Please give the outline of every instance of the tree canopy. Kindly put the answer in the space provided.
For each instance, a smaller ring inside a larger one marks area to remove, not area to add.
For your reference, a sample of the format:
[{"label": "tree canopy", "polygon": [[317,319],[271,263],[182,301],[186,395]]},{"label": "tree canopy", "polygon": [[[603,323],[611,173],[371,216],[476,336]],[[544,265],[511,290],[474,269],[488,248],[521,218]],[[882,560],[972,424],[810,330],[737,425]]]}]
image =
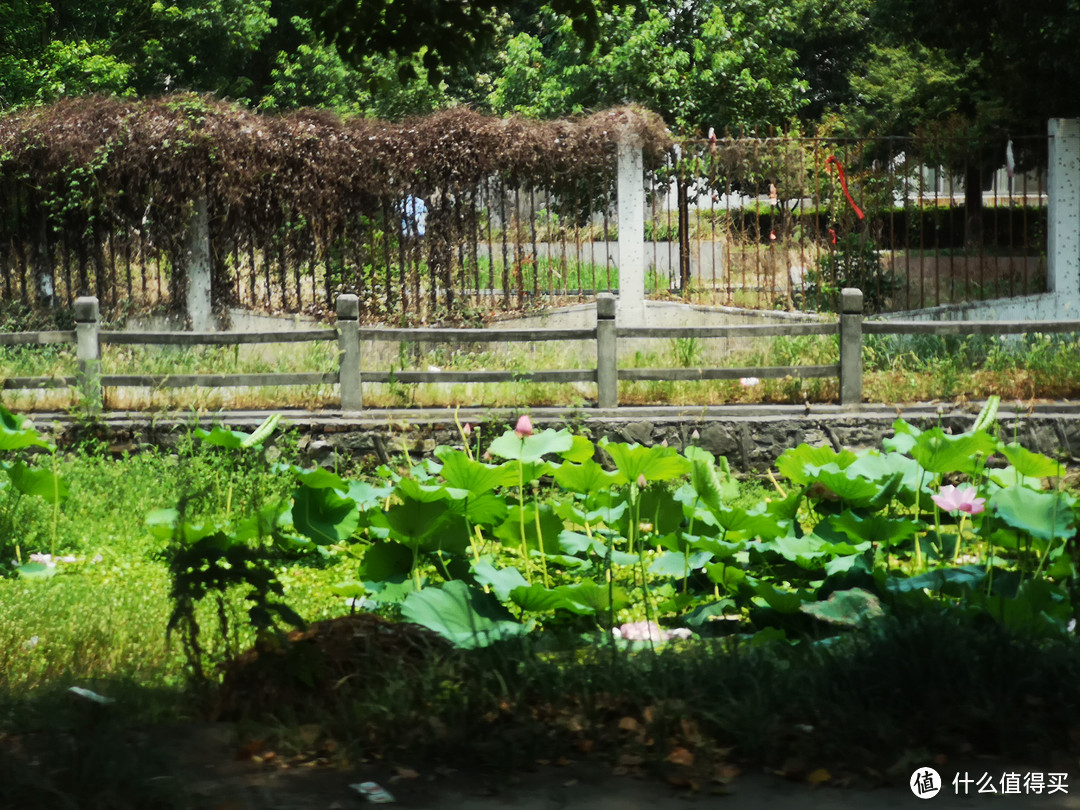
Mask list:
[{"label": "tree canopy", "polygon": [[661,114],[672,130],[702,135],[709,131],[740,133],[824,122],[852,134],[906,134],[930,128],[977,137],[1043,130],[1047,116],[1080,116],[1080,0],[797,0],[781,4],[755,0],[622,0],[486,0],[152,0],[0,0],[0,109],[12,109],[90,93],[142,98],[188,89],[267,111],[309,106],[394,119],[464,103],[489,113],[550,117],[635,101]]}]

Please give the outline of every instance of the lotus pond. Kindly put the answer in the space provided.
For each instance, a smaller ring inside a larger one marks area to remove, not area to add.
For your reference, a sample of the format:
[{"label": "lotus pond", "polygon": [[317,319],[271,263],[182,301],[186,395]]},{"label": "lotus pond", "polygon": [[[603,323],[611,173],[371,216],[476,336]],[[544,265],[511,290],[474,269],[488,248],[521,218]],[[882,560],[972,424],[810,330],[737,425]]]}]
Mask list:
[{"label": "lotus pond", "polygon": [[[0,585],[6,706],[72,683],[106,689],[117,680],[187,690],[198,697],[183,711],[199,714],[242,649],[289,649],[286,629],[346,614],[372,614],[424,627],[441,649],[429,668],[394,660],[380,694],[336,706],[364,752],[403,738],[406,717],[424,728],[408,740],[448,753],[454,733],[505,742],[492,728],[521,720],[515,750],[550,757],[552,746],[586,755],[611,725],[618,746],[654,747],[669,765],[673,751],[729,751],[768,759],[790,751],[793,739],[833,724],[832,754],[868,734],[891,756],[920,742],[906,720],[921,715],[907,707],[890,731],[867,731],[866,713],[881,712],[880,695],[913,689],[924,702],[948,703],[960,717],[954,680],[969,672],[977,724],[999,711],[999,730],[1022,728],[1008,706],[1039,707],[1080,670],[1076,641],[1078,504],[1061,463],[1000,434],[993,397],[965,433],[919,428],[900,419],[881,447],[856,451],[804,445],[785,450],[763,485],[736,479],[725,462],[696,447],[638,446],[534,427],[526,415],[491,441],[470,424],[459,424],[460,443],[364,472],[294,465],[295,440],[274,416],[251,434],[218,427],[194,430],[172,454],[151,449],[115,460],[91,449],[59,452],[27,420],[0,409],[0,526],[5,564]],[[1055,747],[1073,731],[1073,703],[1058,702],[1051,714],[1060,728],[1042,742]],[[835,700],[862,705],[860,718],[846,725],[823,706]],[[930,625],[954,640],[919,653],[915,640]],[[279,705],[275,722],[303,726],[306,710]],[[298,684],[315,684],[310,662],[288,659]],[[965,742],[979,733],[964,725]]]},{"label": "lotus pond", "polygon": [[[216,457],[214,481],[142,516],[152,555],[168,565],[174,609],[169,627],[197,633],[195,603],[243,587],[251,625],[262,633],[303,620],[288,604],[277,572],[287,561],[316,561],[341,579],[323,584],[351,610],[370,610],[423,625],[461,647],[484,646],[531,633],[558,637],[560,644],[659,643],[671,638],[737,636],[747,642],[826,637],[879,617],[894,607],[947,606],[991,617],[1006,627],[1044,637],[1071,633],[1075,620],[1077,498],[1065,489],[1062,463],[997,436],[996,399],[992,399],[967,432],[953,436],[938,428],[921,430],[899,418],[881,448],[856,451],[804,445],[784,451],[769,478],[772,488],[749,497],[725,462],[697,447],[645,446],[589,439],[566,430],[535,430],[527,416],[488,443],[469,424],[459,425],[461,445],[439,447],[429,459],[352,478],[321,468],[307,469],[267,456],[279,422],[275,415],[253,434],[219,428],[194,430],[193,440]],[[2,503],[12,575],[45,580],[64,570],[55,528],[70,490],[49,445],[29,422],[4,410],[0,446],[5,453]],[[27,546],[20,503],[34,499],[51,534],[47,548]]]}]

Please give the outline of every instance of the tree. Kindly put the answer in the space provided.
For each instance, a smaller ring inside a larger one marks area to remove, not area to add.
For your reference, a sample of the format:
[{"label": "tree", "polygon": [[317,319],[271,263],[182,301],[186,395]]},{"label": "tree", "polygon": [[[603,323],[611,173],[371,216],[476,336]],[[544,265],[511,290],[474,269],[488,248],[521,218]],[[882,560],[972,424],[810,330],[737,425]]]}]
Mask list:
[{"label": "tree", "polygon": [[[968,247],[979,246],[983,180],[1001,163],[1009,135],[1043,133],[1049,117],[1080,115],[1080,96],[1075,89],[1080,81],[1080,1],[1071,0],[879,0],[872,6],[871,21],[876,38],[860,70],[852,76],[855,101],[846,108],[847,118],[857,132],[906,135],[919,132],[951,146],[943,150],[943,163],[965,175]],[[1019,168],[1042,161],[1046,139],[1017,142],[1016,157]]]},{"label": "tree", "polygon": [[711,126],[718,131],[748,132],[789,121],[805,103],[805,85],[798,76],[793,49],[776,44],[789,20],[782,6],[755,1],[685,3],[671,0],[667,3],[617,6],[600,17],[598,43],[594,48],[577,36],[572,25],[547,8],[539,16],[534,32],[523,31],[510,38],[488,102],[494,110],[538,117],[565,115],[635,101],[658,113],[678,132],[703,136]]},{"label": "tree", "polygon": [[[540,3],[518,0],[490,0],[486,3],[474,3],[463,0],[321,0],[310,4],[309,14],[319,35],[327,42],[334,44],[344,59],[356,66],[372,55],[395,56],[401,60],[400,74],[404,80],[416,74],[410,57],[419,56],[434,83],[440,81],[446,71],[472,64],[478,56],[491,48],[504,17],[519,18],[538,11]],[[598,31],[598,14],[594,0],[550,0],[552,11],[568,19],[577,35],[590,45],[595,42]]]}]

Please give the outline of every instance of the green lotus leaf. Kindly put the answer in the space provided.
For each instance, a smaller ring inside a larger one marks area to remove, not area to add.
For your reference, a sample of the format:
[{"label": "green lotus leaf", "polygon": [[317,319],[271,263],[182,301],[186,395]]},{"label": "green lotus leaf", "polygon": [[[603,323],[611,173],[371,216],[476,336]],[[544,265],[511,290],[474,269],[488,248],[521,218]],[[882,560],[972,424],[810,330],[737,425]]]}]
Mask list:
[{"label": "green lotus leaf", "polygon": [[572,451],[574,446],[573,436],[565,429],[558,431],[547,429],[522,438],[514,430],[509,430],[492,442],[489,448],[490,455],[511,460],[520,460],[524,462],[539,462],[546,454],[561,454]]},{"label": "green lotus leaf", "polygon": [[10,451],[32,446],[42,447],[51,450],[56,449],[42,438],[27,417],[12,413],[0,404],[0,451]]},{"label": "green lotus leaf", "polygon": [[605,470],[599,463],[590,458],[579,464],[565,463],[559,466],[553,473],[556,482],[565,489],[574,492],[586,494],[597,493],[608,489],[615,484],[616,474]]},{"label": "green lotus leaf", "polygon": [[845,448],[838,453],[829,446],[812,446],[803,444],[784,451],[777,460],[776,464],[778,471],[795,485],[806,485],[816,480],[814,470],[832,464],[842,470],[857,460],[856,454]]},{"label": "green lotus leaf", "polygon": [[493,465],[470,459],[464,451],[442,447],[437,450],[443,463],[440,473],[449,487],[465,490],[472,495],[482,494],[501,486],[517,485],[518,471],[516,466],[508,463]]},{"label": "green lotus leaf", "polygon": [[859,587],[847,590],[834,592],[826,600],[805,603],[800,606],[801,611],[830,624],[844,626],[857,626],[871,620],[885,616],[879,598]]},{"label": "green lotus leaf", "polygon": [[615,443],[604,440],[600,444],[612,458],[618,471],[616,484],[636,483],[643,478],[646,482],[665,481],[673,480],[690,472],[692,465],[690,461],[677,453],[674,448],[661,445],[646,447],[636,444]]},{"label": "green lotus leaf", "polygon": [[488,560],[481,560],[473,565],[471,570],[474,578],[479,585],[490,587],[500,601],[504,602],[508,601],[510,592],[516,588],[525,586],[529,584],[517,568],[511,567],[497,569]]},{"label": "green lotus leaf", "polygon": [[39,497],[50,503],[63,502],[70,494],[69,486],[65,481],[50,470],[29,467],[19,460],[8,467],[7,472],[13,486],[20,492],[24,494]]},{"label": "green lotus leaf", "polygon": [[293,493],[292,519],[293,525],[298,532],[320,545],[332,544],[346,540],[352,536],[359,524],[359,510],[354,500],[342,496],[333,488],[314,488],[302,486]]},{"label": "green lotus leaf", "polygon": [[1075,498],[1063,492],[1039,492],[1024,486],[1016,485],[1000,490],[992,495],[989,502],[996,515],[1013,527],[1029,533],[1034,537],[1047,541],[1057,538],[1071,536],[1075,527],[1074,512]]},{"label": "green lotus leaf", "polygon": [[1019,475],[1039,479],[1054,477],[1061,475],[1063,471],[1063,465],[1044,455],[1030,451],[1015,442],[1000,446],[1000,450],[1015,469]]},{"label": "green lotus leaf", "polygon": [[494,597],[459,580],[444,583],[441,587],[430,587],[410,594],[405,598],[401,611],[404,619],[426,627],[444,637],[456,646],[468,649],[485,647],[503,640],[523,636],[531,630],[531,626],[515,621],[507,610]]},{"label": "green lotus leaf", "polygon": [[961,472],[970,474],[975,472],[977,466],[976,455],[987,457],[997,449],[997,441],[983,431],[949,436],[939,426],[922,432],[917,438],[909,453],[923,468],[932,473],[942,473]]},{"label": "green lotus leaf", "polygon": [[915,445],[917,439],[921,434],[922,430],[901,419],[897,419],[893,424],[894,436],[883,440],[881,445],[885,450],[902,454],[908,454]]}]

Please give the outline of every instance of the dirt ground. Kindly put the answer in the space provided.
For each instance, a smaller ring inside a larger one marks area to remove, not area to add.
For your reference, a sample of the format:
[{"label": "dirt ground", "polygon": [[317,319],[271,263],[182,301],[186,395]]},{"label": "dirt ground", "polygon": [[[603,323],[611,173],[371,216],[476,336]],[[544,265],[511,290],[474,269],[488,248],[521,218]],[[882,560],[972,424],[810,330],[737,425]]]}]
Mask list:
[{"label": "dirt ground", "polygon": [[[245,756],[231,725],[222,723],[169,729],[167,736],[178,778],[176,786],[194,798],[196,807],[208,810],[346,810],[370,805],[351,785],[374,781],[393,795],[395,807],[435,810],[645,810],[682,810],[690,806],[736,810],[775,808],[865,810],[919,806],[922,800],[937,808],[1005,807],[1050,810],[1080,809],[1080,771],[1075,764],[1064,780],[1068,793],[1002,795],[1001,778],[1007,773],[1064,771],[1062,763],[1021,764],[985,759],[936,765],[944,784],[936,797],[919,799],[908,786],[908,777],[899,775],[889,785],[873,787],[844,780],[827,780],[815,786],[808,780],[794,781],[761,771],[735,774],[728,785],[676,786],[599,761],[539,767],[533,772],[508,775],[486,772],[481,762],[472,773],[446,770],[425,774],[401,765],[368,765],[342,770],[327,766],[283,767],[272,759]],[[968,796],[957,795],[951,781],[958,772],[972,778]],[[978,793],[982,774],[989,774],[999,793]]]}]

